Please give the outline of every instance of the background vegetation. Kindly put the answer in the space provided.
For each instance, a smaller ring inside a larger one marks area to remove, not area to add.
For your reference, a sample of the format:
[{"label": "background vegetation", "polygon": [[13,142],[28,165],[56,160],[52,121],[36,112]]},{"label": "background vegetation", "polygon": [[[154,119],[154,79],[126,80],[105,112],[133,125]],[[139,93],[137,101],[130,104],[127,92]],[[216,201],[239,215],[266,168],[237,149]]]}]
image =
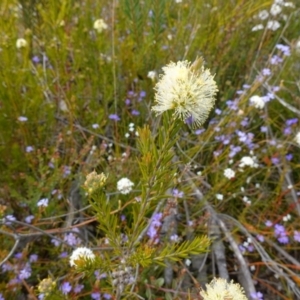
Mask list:
[{"label": "background vegetation", "polygon": [[[125,0],[114,1],[76,0],[2,0],[0,6],[0,163],[1,177],[0,194],[1,238],[0,257],[1,263],[0,290],[3,299],[200,299],[199,290],[214,277],[232,279],[243,286],[249,299],[296,299],[300,297],[299,277],[300,221],[300,141],[296,137],[300,130],[300,78],[299,1],[243,0],[228,1],[222,0],[155,0],[151,1]],[[154,87],[162,68],[171,61],[187,60],[194,61],[198,55],[204,57],[207,66],[215,76],[219,91],[216,106],[204,127],[195,129],[182,123],[176,134],[169,136],[168,123],[150,112],[154,97]],[[69,256],[75,248],[84,245],[92,249],[100,260],[77,273],[69,266]],[[108,175],[105,190],[90,198],[82,188],[86,175],[94,171]],[[114,285],[115,272],[126,257],[132,282],[125,282],[122,291]],[[162,212],[157,228],[158,244],[152,243],[146,233],[153,215]],[[128,177],[135,185],[129,194],[121,194],[116,182]],[[50,296],[40,292],[38,286],[45,277],[56,283]],[[250,98],[258,95],[265,104],[259,109]],[[107,27],[100,30],[93,26],[98,19],[103,19]],[[255,164],[243,165],[243,157],[250,157]],[[232,178],[226,177],[225,169],[234,171]]]}]

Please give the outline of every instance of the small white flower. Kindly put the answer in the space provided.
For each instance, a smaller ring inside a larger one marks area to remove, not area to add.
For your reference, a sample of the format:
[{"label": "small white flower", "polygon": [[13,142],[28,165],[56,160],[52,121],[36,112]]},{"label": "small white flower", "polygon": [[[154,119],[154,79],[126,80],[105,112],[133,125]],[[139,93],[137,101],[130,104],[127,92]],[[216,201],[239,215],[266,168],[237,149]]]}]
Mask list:
[{"label": "small white flower", "polygon": [[182,3],[182,0],[175,0],[176,3]]},{"label": "small white flower", "polygon": [[252,105],[259,109],[263,109],[265,105],[265,103],[262,97],[258,96],[259,95],[255,95],[253,96],[249,99],[249,100]]},{"label": "small white flower", "polygon": [[16,44],[16,46],[18,49],[23,48],[27,46],[27,41],[25,39],[21,38],[19,39],[17,39]]},{"label": "small white flower", "polygon": [[59,109],[64,112],[68,112],[69,110],[65,101],[64,100],[60,100],[59,103]]},{"label": "small white flower", "polygon": [[18,116],[18,120],[21,122],[25,122],[29,119],[28,118],[24,116],[20,116],[19,118]]},{"label": "small white flower", "polygon": [[217,200],[222,201],[224,197],[222,194],[217,194],[215,195]]},{"label": "small white flower", "polygon": [[274,3],[271,7],[270,12],[271,15],[275,16],[281,13],[282,9],[278,4]]},{"label": "small white flower", "polygon": [[129,138],[130,137],[130,133],[125,133],[124,137],[125,135],[125,138]]},{"label": "small white flower", "polygon": [[108,27],[108,26],[104,21],[103,19],[99,19],[95,21],[93,27],[97,32],[101,33],[102,31],[107,29]]},{"label": "small white flower", "polygon": [[291,2],[286,2],[285,1],[284,6],[287,7],[295,8],[295,4]]},{"label": "small white flower", "polygon": [[265,27],[261,24],[259,24],[255,26],[252,28],[252,31],[258,31],[263,29]]},{"label": "small white flower", "polygon": [[253,168],[257,168],[258,166],[258,164],[256,162],[256,157],[244,156],[241,160],[239,166],[241,168],[245,167],[246,166],[252,167]]},{"label": "small white flower", "polygon": [[149,71],[147,75],[147,77],[151,79],[153,82],[155,80],[156,76],[157,76],[156,71]]},{"label": "small white flower", "polygon": [[230,168],[228,168],[224,170],[224,175],[226,178],[231,179],[235,177],[235,172]]},{"label": "small white flower", "polygon": [[169,110],[173,110],[173,116],[184,121],[191,117],[193,125],[200,126],[205,122],[209,114],[215,103],[215,96],[218,90],[214,77],[208,69],[204,69],[201,58],[199,58],[192,64],[187,61],[180,61],[176,63],[172,62],[163,68],[164,74],[161,75],[159,80],[155,87],[156,92],[155,97],[156,105],[152,107],[152,110],[159,114]]},{"label": "small white flower", "polygon": [[48,202],[49,202],[48,198],[44,198],[42,199],[37,202],[37,206],[40,207],[47,207],[48,206]]},{"label": "small white flower", "polygon": [[263,10],[258,13],[258,18],[262,20],[264,20],[268,18],[269,16],[269,14],[267,10]]},{"label": "small white flower", "polygon": [[300,132],[298,132],[295,137],[294,139],[296,143],[300,146]]},{"label": "small white flower", "polygon": [[85,247],[80,247],[76,249],[75,249],[70,257],[70,259],[69,261],[71,266],[77,267],[83,263],[87,260],[92,260],[92,262],[95,258],[95,254],[89,248]]},{"label": "small white flower", "polygon": [[185,261],[185,265],[189,267],[191,265],[192,261],[190,259],[186,259]]},{"label": "small white flower", "polygon": [[281,219],[285,222],[286,222],[290,220],[291,220],[291,216],[292,215],[288,214]]},{"label": "small white flower", "polygon": [[122,194],[127,194],[131,192],[132,188],[134,185],[134,183],[127,178],[124,178],[120,179],[117,183],[117,187],[118,191]]},{"label": "small white flower", "polygon": [[273,30],[271,31],[275,31],[281,26],[280,23],[276,20],[270,20],[269,22],[268,20],[267,27],[266,25],[267,29]]}]

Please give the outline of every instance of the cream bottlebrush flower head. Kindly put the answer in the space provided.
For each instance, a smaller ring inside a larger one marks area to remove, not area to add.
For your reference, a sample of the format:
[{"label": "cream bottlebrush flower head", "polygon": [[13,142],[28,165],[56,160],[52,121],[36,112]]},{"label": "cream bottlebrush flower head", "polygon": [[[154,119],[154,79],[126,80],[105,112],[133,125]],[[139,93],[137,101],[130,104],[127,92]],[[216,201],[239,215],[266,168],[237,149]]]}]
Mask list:
[{"label": "cream bottlebrush flower head", "polygon": [[235,300],[247,300],[247,297],[245,296],[243,288],[238,284],[234,284],[232,280],[229,284],[225,279],[219,278],[215,278],[208,284],[206,284],[206,291],[201,291],[200,294],[203,298],[203,300],[222,300],[226,299]]},{"label": "cream bottlebrush flower head", "polygon": [[88,194],[92,194],[94,192],[98,190],[104,186],[107,180],[107,176],[103,173],[98,174],[94,171],[92,172],[86,176],[86,181],[85,181],[83,186],[85,190],[86,190]]},{"label": "cream bottlebrush flower head", "polygon": [[100,33],[104,30],[105,30],[109,27],[108,26],[104,21],[103,19],[99,19],[95,21],[93,27],[94,29]]},{"label": "cream bottlebrush flower head", "polygon": [[75,249],[70,257],[70,265],[75,267],[84,266],[87,260],[92,260],[92,262],[95,258],[95,254],[92,251],[92,250],[86,247],[80,247],[76,249]]},{"label": "cream bottlebrush flower head", "polygon": [[209,114],[215,103],[215,96],[218,90],[214,77],[209,70],[201,66],[199,71],[196,66],[203,61],[199,58],[192,65],[187,61],[180,61],[176,63],[172,62],[163,68],[164,74],[160,75],[160,78],[155,87],[156,92],[155,97],[156,104],[152,108],[158,115],[168,110],[174,110],[173,116],[184,121],[191,116],[194,125],[199,126],[205,122]]}]

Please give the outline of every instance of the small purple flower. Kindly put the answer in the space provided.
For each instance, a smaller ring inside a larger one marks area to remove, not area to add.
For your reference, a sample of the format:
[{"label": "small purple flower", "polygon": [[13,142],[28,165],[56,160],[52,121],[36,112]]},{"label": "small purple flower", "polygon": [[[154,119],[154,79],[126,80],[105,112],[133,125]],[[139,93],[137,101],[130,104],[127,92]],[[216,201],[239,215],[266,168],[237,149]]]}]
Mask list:
[{"label": "small purple flower", "polygon": [[298,242],[300,242],[300,232],[298,231],[294,231],[294,240]]},{"label": "small purple flower", "polygon": [[174,242],[178,242],[179,240],[179,236],[176,234],[174,234],[170,236],[170,241]]},{"label": "small purple flower", "polygon": [[231,150],[229,154],[229,157],[232,158],[239,152],[243,149],[239,146],[230,145],[230,150]]},{"label": "small purple flower", "polygon": [[108,299],[106,300],[112,299],[112,296],[110,294],[104,293],[103,296],[104,299]]},{"label": "small purple flower", "polygon": [[287,161],[291,161],[293,158],[293,154],[289,153],[290,154],[286,154],[286,156],[285,156]]},{"label": "small purple flower", "polygon": [[217,115],[221,115],[222,111],[222,110],[217,108],[216,110],[215,108],[215,112]]},{"label": "small purple flower", "polygon": [[195,134],[198,135],[202,134],[205,130],[204,128],[200,129],[195,130]]},{"label": "small purple flower", "polygon": [[146,96],[146,92],[145,91],[141,91],[140,93],[140,97],[143,98]]},{"label": "small purple flower", "polygon": [[132,115],[135,116],[141,115],[139,114],[141,113],[137,110],[133,109],[131,112]]},{"label": "small purple flower", "polygon": [[289,237],[288,239],[287,233],[283,225],[277,224],[275,224],[274,229],[274,234],[278,241],[282,244],[287,244],[289,241]]},{"label": "small purple flower", "polygon": [[283,62],[283,59],[277,55],[275,55],[271,57],[270,62],[272,65],[277,65]]},{"label": "small purple flower", "polygon": [[280,236],[278,237],[278,241],[282,244],[288,244],[289,242],[289,237],[285,235]]},{"label": "small purple flower", "polygon": [[260,131],[265,133],[268,132],[268,127],[266,126],[261,126]]},{"label": "small purple flower", "polygon": [[59,258],[66,258],[70,255],[65,251],[63,252],[59,255]]},{"label": "small purple flower", "polygon": [[32,62],[38,64],[40,62],[40,58],[39,57],[35,55],[35,56],[32,57]]},{"label": "small purple flower", "polygon": [[63,166],[63,177],[65,178],[71,174],[71,167],[69,166],[65,166],[67,165]]},{"label": "small purple flower", "polygon": [[98,271],[97,269],[94,273],[95,276],[97,280],[100,280],[107,277],[107,274],[105,273],[100,273],[99,269]]},{"label": "small purple flower", "polygon": [[29,260],[31,263],[36,262],[37,262],[38,258],[38,255],[36,254],[32,254],[31,256],[30,254]]},{"label": "small purple flower", "polygon": [[273,157],[272,156],[271,161],[274,165],[278,165],[280,163],[280,159],[277,157]]},{"label": "small purple flower", "polygon": [[231,101],[233,100],[229,100],[227,101],[226,102],[227,106],[232,110],[234,110],[234,111],[238,110],[238,102],[237,100]]},{"label": "small purple flower", "polygon": [[30,146],[27,146],[26,148],[26,152],[29,153],[34,151],[34,147]]},{"label": "small purple flower", "polygon": [[41,294],[39,294],[38,299],[40,300],[44,300],[45,294],[43,293]]},{"label": "small purple flower", "polygon": [[283,134],[285,135],[289,135],[293,132],[292,131],[291,127],[285,127],[283,131]]},{"label": "small purple flower", "polygon": [[13,266],[7,263],[4,263],[2,266],[2,272],[7,272],[13,270]]},{"label": "small purple flower", "polygon": [[287,119],[285,123],[287,127],[288,126],[291,126],[297,123],[298,121],[298,119],[297,118],[293,118],[291,119]]},{"label": "small purple flower", "polygon": [[98,292],[94,292],[91,294],[91,298],[94,300],[101,300],[101,294]]},{"label": "small purple flower", "polygon": [[272,227],[273,225],[273,223],[269,220],[268,219],[265,223],[266,226],[268,227]]},{"label": "small purple flower", "polygon": [[120,117],[116,114],[110,114],[109,117],[110,120],[119,121],[120,121]]},{"label": "small purple flower", "polygon": [[34,218],[34,216],[32,215],[30,215],[26,217],[25,220],[26,223],[30,224]]},{"label": "small purple flower", "polygon": [[244,127],[248,126],[249,124],[249,118],[247,117],[245,118],[241,121],[241,125]]},{"label": "small purple flower", "polygon": [[276,47],[278,49],[283,52],[284,56],[290,56],[291,52],[290,54],[290,47],[286,45],[281,44],[277,44]]},{"label": "small purple flower", "polygon": [[5,219],[5,224],[10,225],[11,225],[11,222],[16,221],[16,217],[15,217],[12,215],[7,215],[6,217],[5,215],[4,221]]},{"label": "small purple flower", "polygon": [[251,293],[251,298],[254,300],[262,300],[263,298],[263,294],[261,292],[257,292],[255,293]]},{"label": "small purple flower", "polygon": [[247,246],[247,250],[250,252],[253,252],[254,250],[254,246],[251,244]]},{"label": "small purple flower", "polygon": [[79,284],[75,286],[74,289],[73,288],[75,294],[80,293],[84,287],[84,285],[80,284]]},{"label": "small purple flower", "polygon": [[21,259],[23,256],[22,252],[19,252],[17,253],[13,256],[17,259]]},{"label": "small purple flower", "polygon": [[81,243],[80,237],[79,239],[75,234],[71,232],[72,233],[69,233],[64,236],[64,240],[67,244],[71,246],[75,246]]},{"label": "small purple flower", "polygon": [[72,290],[72,287],[70,283],[69,282],[65,282],[61,285],[60,289],[63,294],[66,295]]},{"label": "small purple flower", "polygon": [[267,76],[271,75],[271,70],[269,68],[265,68],[261,70],[263,71],[261,72],[263,76]]},{"label": "small purple flower", "polygon": [[30,265],[28,264],[26,264],[25,268],[20,271],[19,276],[18,276],[20,280],[28,279],[31,275],[32,270],[31,269]]},{"label": "small purple flower", "polygon": [[148,229],[147,234],[150,238],[151,240],[155,240],[156,244],[159,240],[157,238],[157,232],[161,225],[162,225],[161,221],[163,214],[161,213],[156,213],[152,216],[151,223]]},{"label": "small purple flower", "polygon": [[173,189],[172,194],[175,198],[183,198],[184,194],[183,192],[178,190],[179,189]]},{"label": "small purple flower", "polygon": [[244,84],[242,87],[245,89],[249,89],[251,86],[248,84]]},{"label": "small purple flower", "polygon": [[126,99],[125,102],[125,103],[128,107],[131,103],[131,100],[130,99]]},{"label": "small purple flower", "polygon": [[52,238],[54,239],[51,239],[51,243],[55,245],[53,246],[59,247],[61,243],[60,240],[56,239]]},{"label": "small purple flower", "polygon": [[1,292],[0,294],[0,300],[5,300],[5,299],[2,294]]},{"label": "small purple flower", "polygon": [[264,236],[259,234],[256,236],[256,239],[261,242],[264,242]]}]

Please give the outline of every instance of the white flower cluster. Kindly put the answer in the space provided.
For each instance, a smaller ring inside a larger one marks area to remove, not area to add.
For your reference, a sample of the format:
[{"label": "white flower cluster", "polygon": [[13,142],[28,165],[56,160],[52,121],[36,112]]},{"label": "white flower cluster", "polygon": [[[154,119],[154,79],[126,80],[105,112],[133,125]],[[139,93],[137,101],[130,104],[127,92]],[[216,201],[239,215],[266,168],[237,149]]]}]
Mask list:
[{"label": "white flower cluster", "polygon": [[249,100],[252,105],[256,108],[259,109],[263,109],[265,105],[265,103],[262,97],[258,96],[259,95],[256,95],[252,96]]},{"label": "white flower cluster", "polygon": [[71,266],[78,267],[78,266],[83,264],[86,260],[92,260],[92,262],[95,258],[95,254],[89,248],[85,247],[80,247],[76,249],[75,249],[70,257],[70,261],[69,261]]},{"label": "white flower cluster", "polygon": [[[269,30],[276,31],[282,25],[274,18],[278,18],[282,12],[284,7],[289,7],[293,8],[296,6],[291,2],[286,2],[283,0],[274,0],[274,1],[269,10],[270,11],[263,9],[265,10],[260,11],[256,17],[260,20],[263,21],[267,19],[269,19],[266,25],[265,26],[261,23],[256,25],[252,28],[252,31],[257,31],[261,30],[265,28]],[[285,17],[285,15],[282,15],[283,20]]]},{"label": "white flower cluster", "polygon": [[295,137],[295,139],[294,139],[296,143],[300,146],[300,132],[298,132]]},{"label": "white flower cluster", "polygon": [[230,168],[228,168],[224,170],[224,175],[226,178],[231,179],[235,177],[235,172]]},{"label": "white flower cluster", "polygon": [[163,67],[164,74],[160,76],[160,79],[155,87],[156,92],[155,97],[156,105],[151,108],[158,114],[160,114],[168,110],[174,110],[173,116],[184,121],[188,118],[192,119],[194,125],[201,126],[206,120],[211,110],[215,103],[215,96],[218,90],[214,77],[209,71],[202,66],[197,70],[199,64],[203,61],[199,58],[191,65],[189,61],[180,61],[176,63],[172,62],[165,67]]},{"label": "white flower cluster", "polygon": [[203,298],[203,300],[215,300],[219,299],[242,300],[247,300],[247,297],[245,296],[243,288],[238,284],[234,284],[232,280],[229,284],[225,279],[221,278],[215,278],[208,284],[206,284],[206,291],[202,290],[200,294]]},{"label": "white flower cluster", "polygon": [[252,156],[244,156],[240,161],[239,166],[240,168],[244,168],[244,167],[248,166],[252,168],[257,168],[258,166],[257,160],[255,156],[251,157]]},{"label": "white flower cluster", "polygon": [[125,178],[120,179],[117,183],[117,187],[118,191],[122,194],[129,194],[131,192],[132,188],[134,185],[134,183],[127,178],[123,177]]}]

